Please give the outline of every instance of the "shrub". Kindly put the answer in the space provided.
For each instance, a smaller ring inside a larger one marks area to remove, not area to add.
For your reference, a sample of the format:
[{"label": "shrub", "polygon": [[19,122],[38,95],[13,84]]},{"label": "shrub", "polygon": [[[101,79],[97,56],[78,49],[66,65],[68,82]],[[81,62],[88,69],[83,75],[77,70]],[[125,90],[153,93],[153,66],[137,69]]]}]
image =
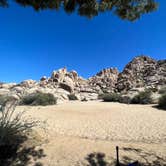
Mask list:
[{"label": "shrub", "polygon": [[78,100],[77,96],[74,94],[69,94],[68,96],[69,100]]},{"label": "shrub", "polygon": [[121,95],[114,93],[110,93],[106,94],[103,94],[102,98],[104,102],[119,102],[121,97]]},{"label": "shrub", "polygon": [[158,88],[153,87],[146,89],[148,90],[155,93],[158,92]]},{"label": "shrub", "polygon": [[164,94],[159,98],[159,102],[158,106],[161,108],[166,110],[166,93]]},{"label": "shrub", "polygon": [[23,98],[20,103],[22,105],[34,105],[32,106],[36,105],[40,105],[44,106],[49,105],[53,105],[57,103],[57,99],[51,94],[47,93],[40,93],[42,92],[38,93],[40,92],[32,94],[31,94],[27,96],[23,97]]},{"label": "shrub", "polygon": [[85,97],[80,101],[85,102],[87,102],[89,100]]},{"label": "shrub", "polygon": [[16,100],[14,97],[5,95],[0,95],[0,105],[4,105],[7,101],[8,102]]},{"label": "shrub", "polygon": [[165,94],[166,92],[166,87],[164,87],[159,90],[159,94]]},{"label": "shrub", "polygon": [[98,94],[98,99],[103,99],[103,98],[106,93],[100,93],[102,94]]},{"label": "shrub", "polygon": [[152,104],[152,100],[151,93],[152,95],[151,91],[147,90],[146,90],[142,92],[138,92],[140,93],[138,94],[132,98],[131,103],[134,104]]},{"label": "shrub", "polygon": [[16,101],[9,101],[11,102],[7,102],[1,105],[0,112],[0,165],[4,162],[2,161],[11,157],[15,154],[18,149],[18,146],[21,146],[20,143],[19,143],[25,134],[31,130],[32,128],[33,127],[37,125],[37,122],[29,122],[29,121],[22,118],[23,114],[23,112],[14,114],[15,108],[17,104]]},{"label": "shrub", "polygon": [[131,102],[131,98],[128,96],[121,96],[119,102],[121,103],[130,104]]}]

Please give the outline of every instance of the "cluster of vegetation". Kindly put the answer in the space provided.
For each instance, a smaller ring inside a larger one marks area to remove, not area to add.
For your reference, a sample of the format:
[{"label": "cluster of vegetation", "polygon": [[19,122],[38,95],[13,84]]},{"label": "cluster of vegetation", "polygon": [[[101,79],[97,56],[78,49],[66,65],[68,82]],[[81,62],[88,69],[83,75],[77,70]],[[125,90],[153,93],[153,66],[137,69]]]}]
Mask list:
[{"label": "cluster of vegetation", "polygon": [[22,99],[20,102],[20,105],[30,105],[35,106],[40,105],[44,106],[49,105],[53,105],[57,103],[57,98],[53,97],[55,96],[49,93],[43,93],[39,92],[37,93],[31,94],[24,97]]},{"label": "cluster of vegetation", "polygon": [[164,87],[159,90],[159,94],[165,94],[166,92],[166,87]]},{"label": "cluster of vegetation", "polygon": [[166,87],[164,87],[160,89],[159,92],[161,95],[161,97],[159,99],[158,107],[166,110]]},{"label": "cluster of vegetation", "polygon": [[129,104],[131,103],[132,104],[150,104],[152,103],[151,92],[152,91],[147,90],[143,92],[139,92],[139,94],[138,94],[131,99],[130,97],[126,96],[122,96],[121,94],[113,93],[100,94],[99,97],[99,99],[101,99],[106,102],[117,102]]},{"label": "cluster of vegetation", "polygon": [[9,101],[14,101],[15,100],[12,96],[4,95],[0,95],[0,105],[4,105],[4,103],[7,103]]},{"label": "cluster of vegetation", "polygon": [[147,90],[143,91],[138,93],[140,94],[138,94],[131,99],[131,103],[134,104],[152,104],[152,96],[151,98],[152,92],[150,90]]},{"label": "cluster of vegetation", "polygon": [[126,96],[122,96],[121,94],[113,93],[107,93],[103,94],[100,94],[98,97],[98,99],[101,99],[105,102],[117,102],[129,104],[131,100],[130,97]]},{"label": "cluster of vegetation", "polygon": [[104,102],[120,102],[121,95],[120,95],[116,93],[105,93],[107,94],[103,94],[99,95],[99,99],[103,99]]},{"label": "cluster of vegetation", "polygon": [[69,100],[78,100],[77,96],[74,94],[69,94],[68,96]]},{"label": "cluster of vegetation", "polygon": [[[99,94],[98,98],[103,100],[105,102],[117,102],[129,104],[153,104],[152,93],[152,91],[148,89],[147,90],[140,92],[132,98],[131,98],[127,96],[123,96],[120,94],[115,93],[111,93]],[[166,88],[162,88],[159,92],[161,94],[161,98],[160,96],[158,103],[158,107],[166,110]]]},{"label": "cluster of vegetation", "polygon": [[25,112],[14,113],[17,102],[16,100],[9,100],[1,104],[0,111],[0,165],[4,165],[8,159],[12,158],[16,153],[21,146],[21,142],[26,139],[25,138],[28,132],[31,131],[32,127],[36,126],[38,124],[35,121],[31,122],[25,119],[23,119],[23,113]]}]

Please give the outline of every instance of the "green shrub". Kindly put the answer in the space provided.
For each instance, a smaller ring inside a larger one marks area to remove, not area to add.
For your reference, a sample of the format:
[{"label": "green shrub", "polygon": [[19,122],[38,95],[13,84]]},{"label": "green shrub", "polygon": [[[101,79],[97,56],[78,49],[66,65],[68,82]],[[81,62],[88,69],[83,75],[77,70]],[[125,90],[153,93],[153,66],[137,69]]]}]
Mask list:
[{"label": "green shrub", "polygon": [[164,87],[159,90],[159,94],[165,94],[166,92],[166,87]]},{"label": "green shrub", "polygon": [[159,98],[159,102],[158,106],[161,108],[166,110],[166,93],[164,94]]},{"label": "green shrub", "polygon": [[11,102],[9,101],[17,100],[13,98],[15,97],[4,95],[0,95],[0,105],[4,105],[6,102]]},{"label": "green shrub", "polygon": [[47,93],[40,93],[42,92],[38,93],[40,92],[32,94],[31,94],[27,96],[23,97],[23,98],[20,103],[22,105],[34,105],[32,106],[40,105],[44,106],[49,105],[53,105],[57,103],[57,99],[51,94]]},{"label": "green shrub", "polygon": [[147,90],[146,90],[142,92],[138,92],[140,93],[138,94],[131,99],[131,103],[134,104],[152,104],[152,99],[151,95],[152,95],[151,91]]},{"label": "green shrub", "polygon": [[69,94],[68,96],[69,100],[78,100],[77,96],[74,94]]},{"label": "green shrub", "polygon": [[110,93],[106,94],[103,94],[102,98],[104,102],[119,102],[121,97],[121,95],[114,93]]},{"label": "green shrub", "polygon": [[12,157],[14,155],[15,155],[18,149],[21,145],[20,141],[24,139],[25,140],[26,133],[30,131],[32,128],[33,127],[37,125],[37,122],[31,122],[25,119],[23,119],[23,113],[25,112],[14,113],[15,109],[17,104],[16,101],[11,101],[10,102],[6,102],[6,103],[1,105],[0,110],[0,165],[2,165],[3,161],[4,160],[5,160]]},{"label": "green shrub", "polygon": [[121,96],[119,102],[121,103],[130,104],[131,102],[131,98],[128,96]]},{"label": "green shrub", "polygon": [[103,99],[103,96],[107,93],[100,93],[102,94],[98,94],[98,99]]}]

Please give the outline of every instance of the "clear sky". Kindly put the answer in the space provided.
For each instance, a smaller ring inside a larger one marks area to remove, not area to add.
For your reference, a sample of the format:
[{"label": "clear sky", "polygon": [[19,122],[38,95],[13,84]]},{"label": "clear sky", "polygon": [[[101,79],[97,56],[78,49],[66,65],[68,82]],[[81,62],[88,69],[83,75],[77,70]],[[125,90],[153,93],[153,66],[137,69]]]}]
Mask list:
[{"label": "clear sky", "polygon": [[116,17],[111,12],[102,14],[99,16],[92,19],[91,20],[83,17],[77,16],[77,14],[68,15],[62,11],[49,11],[36,12],[30,8],[23,8],[17,5],[11,5],[8,9],[0,8],[0,18],[1,22],[0,29],[0,81],[9,82],[19,82],[26,79],[30,79],[39,80],[42,75],[50,76],[52,71],[62,67],[66,67],[70,70],[74,69],[82,76],[86,78],[93,75],[101,69],[111,67],[116,67],[121,71],[128,62],[134,57],[141,54],[148,55],[156,59],[166,59],[166,0],[158,0],[160,3],[160,7],[157,12],[151,14],[145,15],[139,20],[133,23],[127,21],[123,21]]}]

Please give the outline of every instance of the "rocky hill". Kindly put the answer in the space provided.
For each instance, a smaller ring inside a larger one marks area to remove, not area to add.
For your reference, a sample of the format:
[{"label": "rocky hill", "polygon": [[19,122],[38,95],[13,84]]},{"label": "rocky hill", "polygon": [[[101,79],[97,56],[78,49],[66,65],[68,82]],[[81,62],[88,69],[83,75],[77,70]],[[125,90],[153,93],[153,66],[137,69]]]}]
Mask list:
[{"label": "rocky hill", "polygon": [[51,77],[48,78],[44,76],[39,81],[29,80],[24,81],[18,84],[14,84],[10,83],[11,84],[0,83],[0,95],[8,95],[13,96],[18,99],[19,99],[23,96],[34,93],[39,92],[47,93],[51,93],[61,101],[68,100],[68,94],[75,94],[79,100],[93,100],[97,99],[98,95],[102,93],[119,92],[129,92],[134,89],[145,88],[154,88],[159,89],[161,87],[166,85],[166,60],[157,61],[149,57],[145,56],[139,56],[134,58],[131,62],[129,62],[121,73],[115,68],[111,68],[105,69],[101,71],[94,76],[88,79],[84,79],[78,75],[77,71],[72,71],[68,72],[66,68],[63,68],[56,71],[53,71]]},{"label": "rocky hill", "polygon": [[141,56],[134,58],[132,61],[127,64],[122,73],[119,74],[116,87],[118,91],[127,91],[133,88],[149,87],[150,88],[158,88],[159,86],[166,85],[166,60],[158,61],[146,56]]}]

